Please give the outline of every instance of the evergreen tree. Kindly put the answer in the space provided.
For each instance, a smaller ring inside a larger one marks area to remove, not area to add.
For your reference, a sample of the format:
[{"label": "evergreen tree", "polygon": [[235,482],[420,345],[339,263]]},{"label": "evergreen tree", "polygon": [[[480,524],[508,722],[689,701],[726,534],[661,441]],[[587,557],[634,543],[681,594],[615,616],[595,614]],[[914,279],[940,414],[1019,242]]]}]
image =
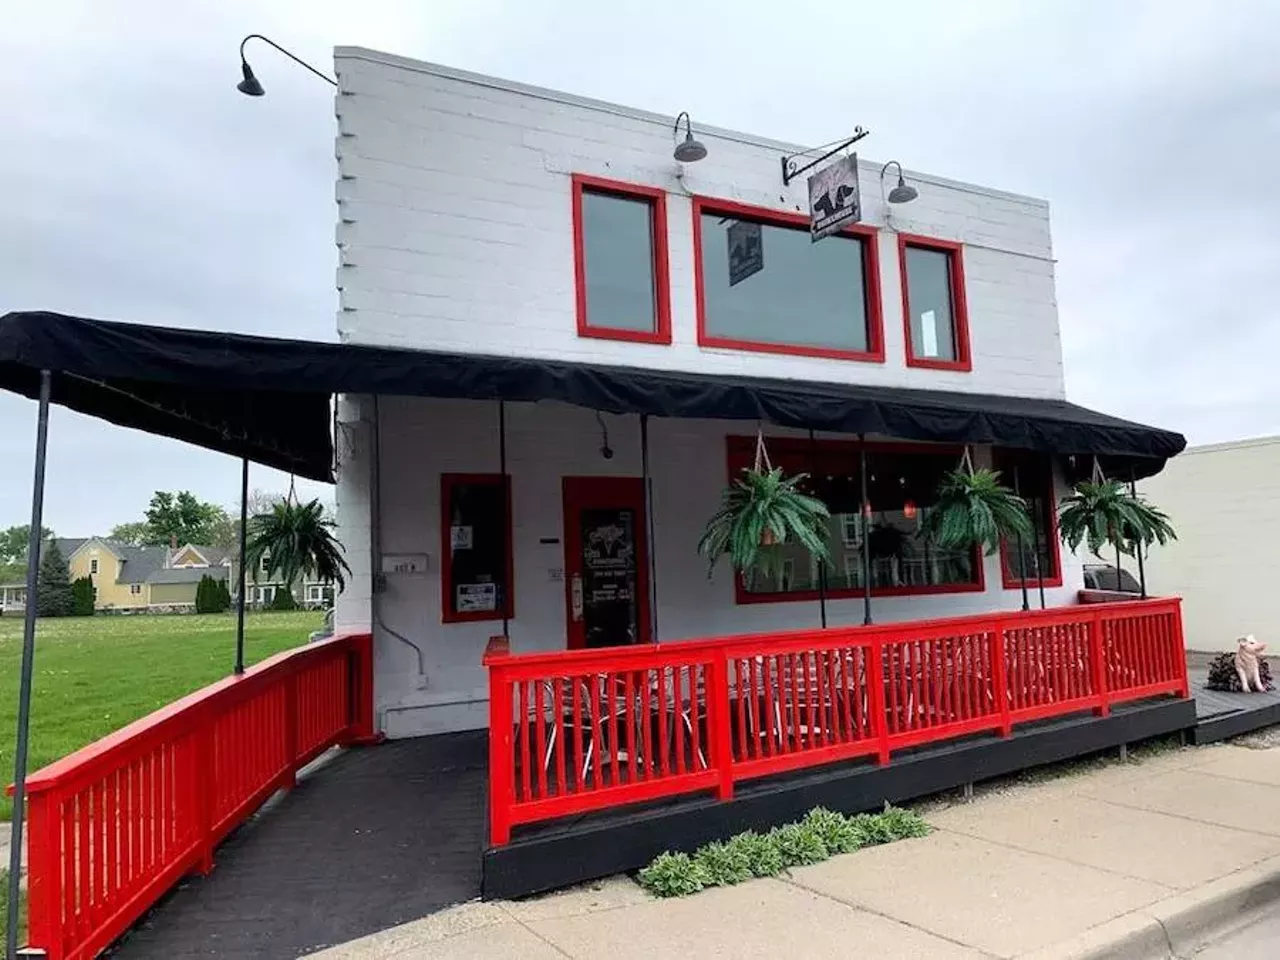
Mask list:
[{"label": "evergreen tree", "polygon": [[225,612],[231,608],[231,596],[227,580],[218,581],[218,608],[219,612]]},{"label": "evergreen tree", "polygon": [[38,573],[36,605],[39,617],[57,617],[70,615],[74,608],[74,602],[67,564],[55,542],[51,539],[46,545],[41,558]]},{"label": "evergreen tree", "polygon": [[95,609],[95,589],[91,577],[80,577],[75,580],[71,586],[72,596],[72,616],[93,616]]},{"label": "evergreen tree", "polygon": [[276,591],[270,609],[274,611],[293,611],[299,609],[291,590],[284,586],[279,586]]}]

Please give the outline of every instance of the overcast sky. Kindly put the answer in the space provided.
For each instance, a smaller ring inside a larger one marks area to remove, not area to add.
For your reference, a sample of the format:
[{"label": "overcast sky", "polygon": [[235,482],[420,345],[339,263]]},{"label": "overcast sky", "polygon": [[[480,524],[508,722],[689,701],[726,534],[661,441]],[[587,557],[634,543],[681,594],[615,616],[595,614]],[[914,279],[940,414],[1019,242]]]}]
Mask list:
[{"label": "overcast sky", "polygon": [[[1184,432],[1193,444],[1280,432],[1280,300],[1280,71],[1276,58],[1280,3],[1136,2],[733,2],[368,2],[82,2],[13,0],[0,33],[0,90],[4,90],[4,149],[0,154],[0,309],[48,309],[91,317],[335,340],[333,103],[331,88],[259,44],[250,55],[269,96],[253,101],[236,94],[238,40],[248,32],[265,33],[330,73],[333,45],[356,44],[666,113],[687,109],[697,121],[807,144],[823,143],[859,124],[874,131],[861,150],[870,159],[898,158],[910,168],[1046,198],[1051,202],[1069,397],[1078,403]],[[233,459],[54,409],[46,522],[65,535],[87,535],[139,517],[154,489],[187,489],[226,505],[237,500],[239,467]],[[0,393],[0,527],[25,521],[28,513],[35,404]],[[283,490],[288,479],[258,467],[252,485]]]}]

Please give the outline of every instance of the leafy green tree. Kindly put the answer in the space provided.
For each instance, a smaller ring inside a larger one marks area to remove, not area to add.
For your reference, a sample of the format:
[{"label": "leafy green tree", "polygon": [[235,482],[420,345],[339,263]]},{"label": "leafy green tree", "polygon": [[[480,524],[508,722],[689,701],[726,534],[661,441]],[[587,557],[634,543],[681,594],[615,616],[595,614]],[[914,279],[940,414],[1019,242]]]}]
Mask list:
[{"label": "leafy green tree", "polygon": [[71,615],[79,617],[93,615],[95,611],[96,593],[91,577],[79,577],[71,584],[72,598],[72,608]]},{"label": "leafy green tree", "polygon": [[[25,564],[27,559],[30,524],[23,524],[9,527],[0,531],[0,564]],[[52,530],[42,527],[42,540],[47,541],[52,539],[56,536]]]},{"label": "leafy green tree", "polygon": [[149,537],[150,527],[146,521],[138,521],[115,525],[109,532],[108,539],[133,546],[141,546],[150,542]]},{"label": "leafy green tree", "polygon": [[217,505],[201,501],[188,491],[173,493],[158,490],[153,496],[146,512],[147,533],[145,542],[149,544],[167,545],[176,540],[179,545],[190,543],[205,545],[210,544],[230,522],[225,511]]},{"label": "leafy green tree", "polygon": [[46,545],[39,565],[36,602],[38,616],[43,617],[58,617],[71,615],[74,608],[74,599],[67,564],[55,542],[51,539]]}]

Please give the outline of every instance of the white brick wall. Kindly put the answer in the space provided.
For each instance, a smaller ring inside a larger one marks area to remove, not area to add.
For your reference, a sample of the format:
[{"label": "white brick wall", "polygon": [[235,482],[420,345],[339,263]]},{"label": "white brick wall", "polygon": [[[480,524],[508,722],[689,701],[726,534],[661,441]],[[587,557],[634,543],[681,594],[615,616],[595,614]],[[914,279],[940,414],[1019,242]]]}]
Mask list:
[{"label": "white brick wall", "polygon": [[[487,679],[479,661],[489,637],[500,632],[500,622],[441,623],[439,474],[443,472],[498,472],[497,405],[489,402],[380,398],[381,436],[382,548],[385,553],[426,553],[429,558],[426,576],[391,575],[379,602],[383,626],[410,639],[423,650],[427,675],[418,677],[415,653],[384,629],[375,630],[376,699],[380,725],[390,736],[404,736],[481,726],[487,722]],[[819,625],[817,601],[737,605],[727,565],[710,582],[696,545],[707,519],[717,508],[726,477],[725,435],[751,434],[755,425],[712,420],[650,420],[650,447],[654,489],[654,561],[656,565],[660,639],[667,640]],[[507,405],[507,460],[511,478],[516,617],[510,625],[513,650],[564,649],[566,642],[564,583],[550,579],[549,570],[564,567],[563,544],[541,544],[541,538],[563,538],[562,476],[641,475],[638,417],[605,416],[615,457],[606,461],[599,453],[601,434],[592,411],[552,403]],[[368,495],[371,401],[344,401],[339,421],[365,420],[340,429],[343,459],[338,488],[339,515],[353,578],[337,604],[339,626],[365,627],[370,621]],[[997,555],[985,561],[986,592],[873,598],[873,615],[881,622],[1020,608],[1021,591],[1003,589]],[[1064,555],[1064,587],[1045,590],[1049,606],[1071,603],[1082,583],[1080,562]],[[828,601],[829,624],[862,623],[863,610],[860,598]],[[980,466],[990,455],[981,448],[975,453]],[[770,435],[797,436],[798,432],[776,429]]]},{"label": "white brick wall", "polygon": [[[920,199],[892,210],[894,229],[963,242],[973,359],[972,373],[906,368],[896,235],[887,224],[877,164],[863,163],[861,180],[866,222],[880,227],[880,263],[886,355],[884,364],[699,348],[696,342],[690,192],[784,210],[805,209],[804,178],[783,188],[778,157],[796,147],[706,127],[695,118],[695,132],[710,148],[707,159],[687,166],[682,183],[672,153],[671,119],[354,48],[336,50],[338,139],[340,334],[351,342],[716,372],[1052,397],[1065,395],[1047,203],[912,173]],[[659,187],[667,191],[673,343],[668,346],[578,338],[575,321],[570,177],[577,172]]]}]

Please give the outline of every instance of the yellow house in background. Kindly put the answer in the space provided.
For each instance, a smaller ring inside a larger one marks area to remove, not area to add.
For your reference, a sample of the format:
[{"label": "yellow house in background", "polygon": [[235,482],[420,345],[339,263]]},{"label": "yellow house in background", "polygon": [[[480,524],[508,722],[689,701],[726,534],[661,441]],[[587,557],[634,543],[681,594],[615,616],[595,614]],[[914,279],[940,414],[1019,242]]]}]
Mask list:
[{"label": "yellow house in background", "polygon": [[185,545],[176,549],[164,546],[133,546],[97,537],[76,541],[59,541],[59,546],[67,560],[71,580],[87,577],[95,584],[95,609],[106,611],[176,611],[194,608],[198,583],[206,574],[216,580],[229,580],[232,566],[228,550],[200,545]]}]

